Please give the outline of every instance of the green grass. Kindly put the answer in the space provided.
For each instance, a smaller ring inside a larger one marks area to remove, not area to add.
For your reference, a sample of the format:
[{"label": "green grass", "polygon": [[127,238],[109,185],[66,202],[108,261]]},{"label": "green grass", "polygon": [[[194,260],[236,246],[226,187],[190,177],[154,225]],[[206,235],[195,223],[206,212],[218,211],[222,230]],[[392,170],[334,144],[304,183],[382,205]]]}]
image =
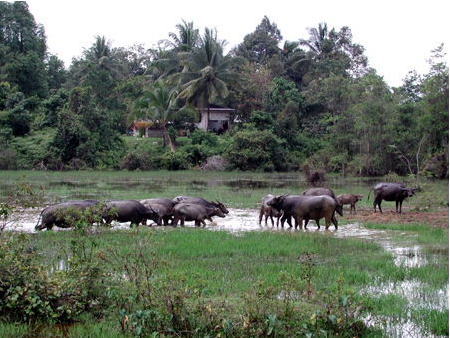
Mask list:
[{"label": "green grass", "polygon": [[[14,189],[15,183],[21,181],[29,182],[36,187],[43,186],[47,194],[52,200],[93,198],[100,199],[140,199],[156,197],[174,197],[180,195],[189,195],[200,196],[212,200],[220,200],[232,207],[247,208],[256,208],[265,194],[299,194],[309,187],[301,173],[263,173],[241,172],[205,172],[196,170],[180,171],[167,171],[163,170],[143,172],[115,171],[72,171],[62,172],[28,171],[21,171],[0,171],[0,198],[4,197],[8,190]],[[423,185],[423,191],[405,202],[405,207],[421,210],[430,211],[448,207],[448,181],[427,181]],[[336,194],[348,193],[361,194],[365,197],[358,203],[357,208],[372,208],[373,196],[368,202],[367,195],[374,183],[384,179],[364,178],[343,178],[338,176],[330,175],[326,185],[335,190]],[[391,202],[383,202],[384,210],[391,210],[395,208],[395,204]]]},{"label": "green grass", "polygon": [[[394,266],[390,255],[377,245],[368,241],[339,239],[314,233],[263,233],[253,232],[237,237],[228,233],[189,228],[164,231],[143,228],[136,232],[106,231],[96,238],[97,245],[102,249],[113,248],[123,255],[133,252],[136,242],[150,238],[154,244],[148,248],[148,254],[156,255],[159,260],[167,262],[163,272],[184,276],[188,285],[195,288],[207,281],[207,291],[215,296],[224,294],[231,295],[248,291],[257,281],[262,280],[268,283],[275,283],[279,275],[283,271],[297,275],[301,273],[301,266],[298,262],[298,257],[307,252],[315,254],[315,284],[318,289],[324,289],[336,282],[339,276],[343,276],[349,287],[360,286],[371,281],[375,273],[385,279],[389,278],[391,274],[402,274],[402,271]],[[35,240],[51,265],[63,256],[71,241],[77,236],[74,232],[54,233],[40,233]],[[202,276],[201,281],[197,276]]]}]

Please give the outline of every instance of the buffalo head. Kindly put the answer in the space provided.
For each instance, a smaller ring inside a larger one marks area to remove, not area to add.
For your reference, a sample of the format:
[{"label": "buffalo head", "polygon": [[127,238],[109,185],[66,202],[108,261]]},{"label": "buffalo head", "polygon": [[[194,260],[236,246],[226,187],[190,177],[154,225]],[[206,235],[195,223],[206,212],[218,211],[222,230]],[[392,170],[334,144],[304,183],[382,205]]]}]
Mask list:
[{"label": "buffalo head", "polygon": [[[215,207],[221,210],[224,214],[228,214],[229,212],[227,208],[226,208],[224,204],[218,201],[214,202],[212,202]],[[224,216],[219,216],[222,217],[226,217]]]}]

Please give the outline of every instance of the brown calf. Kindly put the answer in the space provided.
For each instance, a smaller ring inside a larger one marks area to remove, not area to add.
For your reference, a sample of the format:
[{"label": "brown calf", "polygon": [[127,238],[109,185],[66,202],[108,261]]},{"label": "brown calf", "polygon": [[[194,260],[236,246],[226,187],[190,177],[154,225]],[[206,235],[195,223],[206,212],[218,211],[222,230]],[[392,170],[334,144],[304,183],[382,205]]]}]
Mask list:
[{"label": "brown calf", "polygon": [[355,206],[357,202],[361,200],[363,196],[362,195],[348,194],[341,194],[343,195],[338,195],[337,198],[338,202],[342,205],[350,204],[350,214],[352,213],[352,209],[356,215],[356,208]]}]

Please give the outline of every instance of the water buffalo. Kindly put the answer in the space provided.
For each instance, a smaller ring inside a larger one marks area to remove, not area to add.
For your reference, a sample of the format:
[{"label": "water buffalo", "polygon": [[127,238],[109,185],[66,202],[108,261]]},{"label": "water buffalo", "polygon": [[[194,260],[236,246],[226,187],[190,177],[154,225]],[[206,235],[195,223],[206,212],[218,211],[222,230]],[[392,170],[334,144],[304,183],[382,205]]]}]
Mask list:
[{"label": "water buffalo", "polygon": [[267,221],[268,217],[270,217],[272,224],[272,226],[274,226],[274,222],[273,217],[277,217],[277,226],[278,228],[280,218],[282,214],[281,212],[270,206],[266,203],[275,197],[274,195],[269,194],[264,197],[263,196],[259,217],[259,225],[261,225],[262,217],[265,216],[265,224],[267,227]]},{"label": "water buffalo", "polygon": [[318,187],[320,188],[312,188],[305,190],[302,194],[302,195],[311,196],[319,196],[324,195],[332,197],[337,203],[337,207],[336,211],[342,216],[343,216],[343,208],[342,206],[337,199],[335,194],[334,191],[328,188]]},{"label": "water buffalo", "polygon": [[228,214],[229,212],[228,210],[223,203],[219,202],[220,201],[212,202],[208,201],[202,198],[197,197],[185,196],[178,196],[173,199],[174,202],[178,203],[182,202],[185,203],[198,204],[207,207],[211,208],[215,207],[220,209],[224,214]]},{"label": "water buffalo", "polygon": [[306,230],[309,219],[315,220],[317,225],[318,229],[320,229],[319,219],[325,218],[326,225],[326,229],[328,229],[332,222],[337,230],[338,229],[338,225],[337,221],[334,216],[334,214],[337,209],[339,205],[336,200],[329,196],[325,195],[319,196],[304,196],[308,197],[300,203],[296,205],[294,212],[294,216],[296,220],[296,223],[300,225],[300,229],[304,219],[305,223],[304,227]]},{"label": "water buffalo", "polygon": [[155,220],[155,221],[159,219],[158,213],[149,206],[147,207],[142,204],[138,201],[134,200],[115,200],[111,201],[107,201],[105,211],[104,209],[103,217],[107,225],[111,223],[114,219],[119,222],[131,222],[130,226],[138,225],[142,222],[144,222],[148,219]]},{"label": "water buffalo", "polygon": [[284,195],[282,196],[278,196],[267,202],[271,206],[278,210],[283,210],[283,215],[288,214],[295,218],[295,229],[298,225],[302,228],[302,222],[305,221],[305,230],[309,220],[312,219],[316,221],[318,228],[320,228],[319,220],[324,217],[326,221],[326,227],[327,229],[332,222],[337,230],[338,224],[334,216],[335,211],[337,211],[339,205],[332,197],[325,195],[318,196],[292,195]]},{"label": "water buffalo", "polygon": [[350,214],[352,213],[352,209],[356,215],[356,203],[361,200],[362,200],[363,195],[347,194],[337,195],[337,200],[339,203],[339,204],[343,206],[344,205],[350,204]]},{"label": "water buffalo", "polygon": [[[294,211],[297,204],[301,202],[305,197],[301,195],[280,195],[282,196],[277,196],[267,201],[266,204],[279,212],[282,212],[281,221],[281,227],[285,228],[284,227],[284,223],[286,220],[291,228],[292,226],[291,219],[294,215]],[[298,227],[296,221],[294,216],[295,227]],[[278,221],[277,224],[278,226]]]},{"label": "water buffalo", "polygon": [[139,201],[145,206],[152,208],[158,215],[158,219],[154,222],[161,226],[164,221],[164,225],[168,225],[170,220],[172,219],[173,213],[173,207],[177,204],[170,199],[160,198],[156,198],[154,199],[147,199]]},{"label": "water buffalo", "polygon": [[[373,187],[374,195],[375,199],[373,204],[375,213],[377,204],[381,214],[382,213],[381,204],[382,200],[391,201],[396,201],[396,212],[401,213],[402,206],[403,200],[414,195],[417,189],[413,188],[407,188],[404,184],[400,183],[379,183]],[[369,200],[371,191],[370,191],[368,197]]]},{"label": "water buffalo", "polygon": [[205,226],[206,224],[204,220],[207,219],[212,222],[212,217],[214,216],[225,217],[225,214],[219,208],[215,207],[206,207],[202,205],[193,203],[178,203],[174,208],[174,218],[173,225],[177,225],[179,220],[181,220],[181,225],[184,226],[184,221],[195,221],[195,225],[198,226],[202,225]]},{"label": "water buffalo", "polygon": [[[92,224],[95,222],[95,215],[89,215],[88,210],[93,209],[98,205],[99,201],[95,200],[76,200],[57,204],[44,208],[41,213],[35,228],[37,230],[42,230],[46,228],[50,231],[55,226],[63,228],[69,228],[75,225],[74,223],[81,220],[86,221]],[[38,224],[40,220],[42,224]]]}]

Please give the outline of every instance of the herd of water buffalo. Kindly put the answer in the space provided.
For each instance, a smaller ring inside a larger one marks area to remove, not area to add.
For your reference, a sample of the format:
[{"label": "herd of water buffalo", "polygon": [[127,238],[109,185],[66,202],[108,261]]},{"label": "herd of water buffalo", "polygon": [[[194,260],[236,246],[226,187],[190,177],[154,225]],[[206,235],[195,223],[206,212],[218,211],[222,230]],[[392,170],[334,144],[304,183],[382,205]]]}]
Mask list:
[{"label": "herd of water buffalo", "polygon": [[[63,228],[72,227],[76,221],[82,217],[84,221],[91,219],[91,223],[95,223],[100,219],[105,224],[110,225],[112,221],[125,222],[131,222],[131,226],[147,223],[149,219],[160,225],[177,225],[180,221],[182,226],[187,221],[194,221],[196,226],[206,225],[205,220],[212,221],[213,216],[224,217],[229,212],[223,203],[208,201],[202,198],[186,196],[178,196],[173,199],[163,198],[157,198],[141,200],[115,200],[103,202],[96,200],[79,200],[65,202],[46,207],[41,213],[35,230],[51,229],[55,226]],[[355,204],[362,199],[362,195],[347,194],[336,196],[330,188],[312,188],[305,191],[300,195],[268,195],[263,198],[259,216],[259,225],[264,215],[266,226],[269,216],[274,226],[274,216],[277,220],[277,227],[281,220],[281,227],[286,221],[292,228],[292,217],[296,228],[304,223],[305,230],[310,219],[314,220],[320,229],[319,221],[324,217],[327,229],[332,224],[338,229],[338,223],[335,216],[336,212],[343,217],[343,205],[350,205],[350,212],[356,212]],[[396,211],[401,213],[403,199],[414,195],[416,189],[407,187],[400,183],[379,183],[373,187],[374,195],[374,212],[378,206],[380,213],[382,200],[396,201]]]}]

